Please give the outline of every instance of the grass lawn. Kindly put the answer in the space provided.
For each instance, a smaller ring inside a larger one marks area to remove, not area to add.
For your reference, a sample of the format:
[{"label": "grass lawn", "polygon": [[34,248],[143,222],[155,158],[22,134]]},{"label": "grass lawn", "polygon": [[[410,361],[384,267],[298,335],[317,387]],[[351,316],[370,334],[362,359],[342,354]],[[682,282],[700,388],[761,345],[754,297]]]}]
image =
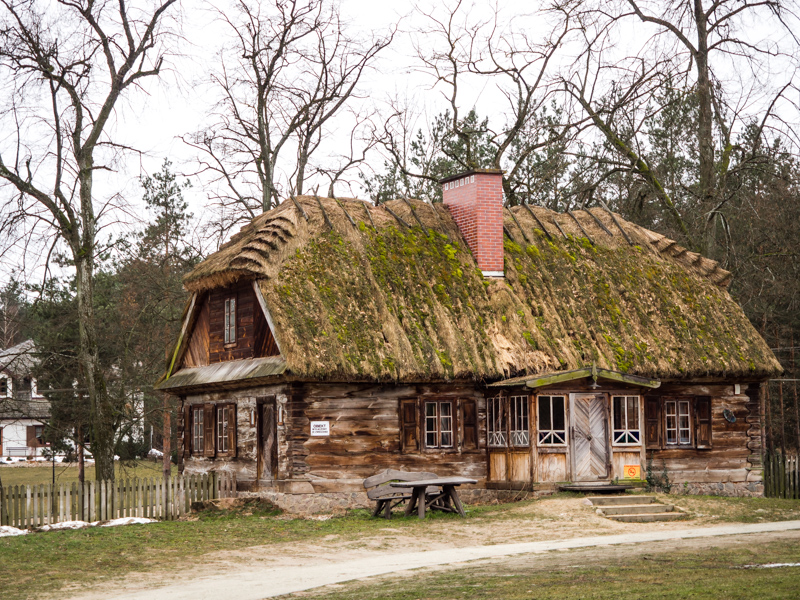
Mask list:
[{"label": "grass lawn", "polygon": [[[326,520],[297,519],[275,514],[268,504],[255,501],[240,509],[229,511],[204,511],[187,521],[154,523],[149,525],[41,533],[24,536],[0,538],[0,588],[3,592],[3,600],[19,600],[55,591],[66,584],[87,584],[102,578],[108,580],[123,577],[128,573],[165,570],[186,562],[198,564],[204,554],[264,545],[319,540],[334,535],[341,542],[384,537],[387,526],[402,536],[424,536],[452,521],[453,530],[464,526],[493,527],[516,519],[523,528],[526,522],[541,520],[535,499],[511,504],[467,507],[467,519],[443,513],[432,513],[422,522],[415,515],[407,518],[397,515],[388,523],[382,519],[373,519],[367,510],[350,511],[347,515]],[[759,514],[763,520],[781,520],[800,517],[800,502],[759,498],[739,499],[711,498],[690,498],[706,511],[713,510],[732,521],[739,515],[748,521],[748,512],[763,510]],[[639,575],[624,566],[600,573],[609,579],[631,577],[638,582]],[[470,589],[466,585],[458,594],[434,596],[417,595],[420,590],[386,598],[432,598],[459,597]],[[783,577],[780,573],[741,574],[737,571],[734,577]],[[688,559],[693,566],[686,573],[701,573],[705,567]],[[542,585],[568,585],[557,578],[543,580]],[[594,575],[572,570],[571,575],[591,579]],[[509,582],[498,576],[491,585],[502,586]],[[502,597],[505,592],[498,588],[502,595],[462,596],[479,598]],[[573,494],[562,494],[555,497],[572,501]],[[686,497],[670,498],[681,504]],[[527,598],[552,597],[527,594]],[[523,584],[521,594],[531,588]],[[795,561],[800,561],[800,555],[795,554]],[[651,581],[642,574],[643,582]],[[651,577],[659,575],[656,568]]]},{"label": "grass lawn", "polygon": [[[536,555],[480,566],[461,566],[444,571],[340,585],[332,592],[312,591],[301,595],[326,600],[423,600],[484,599],[527,600],[630,599],[651,600],[668,598],[717,599],[797,599],[800,595],[800,567],[771,568],[767,569],[743,568],[747,564],[800,563],[800,540],[732,548],[715,548],[703,551],[675,551],[603,559],[604,548],[593,549],[592,558],[587,550],[582,555],[558,557],[567,560],[562,566],[543,566],[548,561]],[[591,565],[572,562],[584,555]]]},{"label": "grass lawn", "polygon": [[[36,466],[0,466],[0,478],[3,486],[48,484],[52,482],[53,469],[51,463],[41,463]],[[152,477],[162,477],[162,463],[150,461],[116,461],[115,466],[117,478]],[[55,462],[55,468],[56,484],[78,482],[78,467],[76,463],[63,463]],[[94,463],[88,463],[85,468],[85,476],[87,481],[95,479]],[[173,474],[177,474],[177,467],[173,464],[172,469]]]}]

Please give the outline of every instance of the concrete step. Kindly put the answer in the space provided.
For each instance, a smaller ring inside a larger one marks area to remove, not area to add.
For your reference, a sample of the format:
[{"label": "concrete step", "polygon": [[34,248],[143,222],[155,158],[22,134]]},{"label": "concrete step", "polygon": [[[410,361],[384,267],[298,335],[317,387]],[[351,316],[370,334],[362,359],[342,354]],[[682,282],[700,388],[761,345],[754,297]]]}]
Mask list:
[{"label": "concrete step", "polygon": [[610,515],[607,516],[609,519],[622,522],[646,523],[650,522],[669,521],[679,519],[683,517],[686,513],[674,511],[652,514],[632,514]]},{"label": "concrete step", "polygon": [[651,496],[629,495],[623,496],[602,496],[588,497],[588,500],[595,506],[623,505],[646,504],[651,504],[656,502],[655,497]]},{"label": "concrete step", "polygon": [[672,512],[674,509],[673,505],[655,503],[653,504],[615,505],[603,506],[597,509],[599,514],[606,516],[617,515],[642,514],[654,514]]}]

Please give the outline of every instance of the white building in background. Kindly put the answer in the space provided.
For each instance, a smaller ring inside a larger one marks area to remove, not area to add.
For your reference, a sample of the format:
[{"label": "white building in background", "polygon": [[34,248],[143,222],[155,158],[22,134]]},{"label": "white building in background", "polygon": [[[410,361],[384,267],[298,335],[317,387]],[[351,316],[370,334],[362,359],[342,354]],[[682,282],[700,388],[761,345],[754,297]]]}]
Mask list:
[{"label": "white building in background", "polygon": [[50,403],[37,389],[36,381],[31,374],[36,363],[34,342],[29,340],[0,352],[0,457],[4,460],[11,458],[27,458],[41,456],[46,448],[43,438],[44,428],[50,416]]}]

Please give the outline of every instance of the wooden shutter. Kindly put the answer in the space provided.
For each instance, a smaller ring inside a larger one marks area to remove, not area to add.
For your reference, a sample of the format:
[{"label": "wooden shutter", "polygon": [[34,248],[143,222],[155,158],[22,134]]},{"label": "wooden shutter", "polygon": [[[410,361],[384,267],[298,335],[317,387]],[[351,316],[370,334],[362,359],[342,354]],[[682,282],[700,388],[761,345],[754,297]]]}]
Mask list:
[{"label": "wooden shutter", "polygon": [[204,404],[204,443],[203,456],[212,457],[215,455],[216,440],[215,413],[216,413],[214,404]]},{"label": "wooden shutter", "polygon": [[232,403],[227,406],[228,428],[228,456],[235,457],[237,453],[237,405]]},{"label": "wooden shutter", "polygon": [[192,436],[193,432],[191,415],[192,417],[191,405],[187,404],[184,404],[183,409],[183,429],[182,433],[183,445],[183,458],[189,458],[191,454]]},{"label": "wooden shutter", "polygon": [[699,396],[695,398],[695,431],[696,447],[699,449],[710,449],[712,445],[711,400],[711,396]]},{"label": "wooden shutter", "polygon": [[463,450],[473,450],[478,448],[477,409],[475,399],[462,400],[463,446]]},{"label": "wooden shutter", "polygon": [[38,441],[35,435],[35,426],[26,426],[26,445],[29,447],[38,447],[39,445]]},{"label": "wooden shutter", "polygon": [[658,397],[645,397],[645,443],[647,449],[660,449],[662,446],[661,431],[661,399]]},{"label": "wooden shutter", "polygon": [[400,405],[401,436],[402,450],[405,453],[415,452],[419,451],[419,440],[417,428],[417,400],[401,400]]}]

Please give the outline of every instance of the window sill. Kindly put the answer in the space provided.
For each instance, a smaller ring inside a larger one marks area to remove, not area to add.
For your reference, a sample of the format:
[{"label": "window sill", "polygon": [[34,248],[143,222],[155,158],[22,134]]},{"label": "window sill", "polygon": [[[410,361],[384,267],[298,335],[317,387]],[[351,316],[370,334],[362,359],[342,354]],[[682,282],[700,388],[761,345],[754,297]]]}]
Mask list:
[{"label": "window sill", "polygon": [[228,343],[224,344],[223,348],[226,350],[229,350],[234,349],[237,347],[238,343],[236,342],[230,342],[232,343]]}]

